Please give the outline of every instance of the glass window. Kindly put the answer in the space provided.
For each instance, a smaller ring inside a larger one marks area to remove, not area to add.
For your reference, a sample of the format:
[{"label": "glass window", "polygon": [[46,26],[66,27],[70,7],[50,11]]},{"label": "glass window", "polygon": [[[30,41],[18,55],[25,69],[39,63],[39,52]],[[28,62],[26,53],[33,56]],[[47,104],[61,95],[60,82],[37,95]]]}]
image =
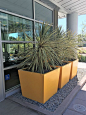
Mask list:
[{"label": "glass window", "polygon": [[[35,23],[35,28],[36,36],[40,37],[39,36],[40,32],[42,28],[42,24],[40,23]],[[50,34],[48,33],[52,32],[53,28],[53,26],[51,26],[47,33]]]},{"label": "glass window", "polygon": [[[4,43],[2,44],[3,50],[3,61],[4,67],[7,67],[13,65],[19,64],[22,60],[19,60],[17,54],[19,52],[24,52],[25,50],[26,49],[30,47],[34,47],[33,46],[31,43],[23,44],[8,44]],[[9,88],[11,88],[19,84],[20,84],[18,74],[18,69],[16,68],[12,68],[14,69],[9,69],[4,71],[5,83],[5,90],[7,91],[11,89]]]},{"label": "glass window", "polygon": [[[0,21],[2,34],[2,39],[5,38],[6,38],[7,41],[7,36],[8,24],[8,15],[4,13],[0,13]],[[4,33],[3,34],[3,32],[4,32]]]},{"label": "glass window", "polygon": [[19,52],[24,52],[27,47],[30,48],[28,47],[33,47],[33,44],[32,43],[28,43],[22,44],[24,43],[20,44],[8,44],[4,43],[2,44],[3,56],[3,61],[4,67],[10,66],[13,65],[18,64],[23,60],[19,60],[19,59],[17,55]]},{"label": "glass window", "polygon": [[39,36],[40,31],[42,28],[42,24],[38,23],[35,23],[35,28],[36,36]]},{"label": "glass window", "polygon": [[[18,39],[17,39],[18,37],[21,39],[19,41],[27,41],[27,39],[25,39],[25,32],[29,37],[33,38],[33,24],[32,21],[26,20],[26,19],[19,18],[17,17],[14,19],[14,16],[12,21],[8,20],[9,30],[8,31],[9,34],[8,35],[9,35],[9,40],[11,40],[12,39],[12,40],[16,40],[17,41]],[[10,38],[11,38],[11,39]],[[12,38],[13,38],[13,39]]]},{"label": "glass window", "polygon": [[51,14],[53,14],[52,10],[49,9],[35,2],[35,19],[40,21],[43,22],[49,23],[53,23],[52,20],[53,15]]},{"label": "glass window", "polygon": [[27,41],[28,39],[27,40],[25,34],[26,34],[31,38],[32,38],[33,41],[33,22],[25,19],[20,18],[15,16],[9,15],[8,14],[4,16],[2,15],[5,13],[0,13],[0,19],[1,27],[2,33],[1,31],[2,35],[2,40],[17,41]]},{"label": "glass window", "polygon": [[31,18],[33,18],[33,14],[32,1],[34,0],[6,0],[6,2],[2,0],[0,0],[0,8],[2,8],[6,10],[17,14]]},{"label": "glass window", "polygon": [[5,83],[5,90],[8,90],[13,87],[19,84],[20,84],[18,74],[18,69],[17,68],[13,68],[13,69],[6,70],[4,71]]},{"label": "glass window", "polygon": [[17,64],[21,62],[18,58],[18,56],[16,54],[19,52],[24,52],[25,46],[25,44],[8,44],[4,43],[2,44],[3,50],[3,59],[4,67],[6,67],[12,65]]}]

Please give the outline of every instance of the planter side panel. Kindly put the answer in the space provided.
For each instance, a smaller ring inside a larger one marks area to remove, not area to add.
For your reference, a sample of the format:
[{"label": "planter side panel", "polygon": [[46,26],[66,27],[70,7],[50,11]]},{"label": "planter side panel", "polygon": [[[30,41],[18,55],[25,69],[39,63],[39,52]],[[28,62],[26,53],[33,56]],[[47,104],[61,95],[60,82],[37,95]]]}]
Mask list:
[{"label": "planter side panel", "polygon": [[18,71],[19,73],[19,77],[21,86],[22,94],[24,97],[37,101],[41,103],[43,103],[43,77],[45,77],[41,74],[27,71],[20,70]]},{"label": "planter side panel", "polygon": [[44,75],[44,103],[57,92],[58,88],[58,84],[60,71],[60,68],[58,68]]},{"label": "planter side panel", "polygon": [[78,62],[78,59],[72,62],[71,73],[70,79],[71,79],[77,75]]},{"label": "planter side panel", "polygon": [[63,66],[61,66],[61,70],[60,73],[61,71],[60,75],[59,84],[59,88],[62,88],[68,81],[69,83],[70,73],[71,67],[71,63],[69,63]]}]

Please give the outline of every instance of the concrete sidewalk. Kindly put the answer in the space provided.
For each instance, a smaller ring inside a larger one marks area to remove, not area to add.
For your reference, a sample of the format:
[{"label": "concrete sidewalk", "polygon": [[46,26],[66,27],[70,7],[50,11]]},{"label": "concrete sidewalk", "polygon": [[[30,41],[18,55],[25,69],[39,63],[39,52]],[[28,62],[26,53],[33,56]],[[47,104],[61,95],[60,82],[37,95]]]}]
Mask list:
[{"label": "concrete sidewalk", "polygon": [[[44,115],[38,112],[27,108],[19,104],[8,99],[3,100],[5,101],[0,102],[0,115]],[[86,115],[86,83],[79,92],[78,92],[76,96],[72,101],[66,110],[63,115]]]},{"label": "concrete sidewalk", "polygon": [[[0,102],[0,115],[45,115],[43,114],[38,112],[27,108],[15,102],[8,99],[3,100],[5,101]],[[66,110],[63,114],[64,115],[86,115],[86,83],[82,88],[77,94],[70,104]]]},{"label": "concrete sidewalk", "polygon": [[70,104],[66,110],[63,115],[86,115],[86,84],[85,84],[75,97]]},{"label": "concrete sidewalk", "polygon": [[27,108],[23,106],[8,99],[3,100],[5,101],[0,102],[0,115],[44,115],[33,110]]},{"label": "concrete sidewalk", "polygon": [[86,68],[86,63],[82,62],[78,62],[78,68]]}]

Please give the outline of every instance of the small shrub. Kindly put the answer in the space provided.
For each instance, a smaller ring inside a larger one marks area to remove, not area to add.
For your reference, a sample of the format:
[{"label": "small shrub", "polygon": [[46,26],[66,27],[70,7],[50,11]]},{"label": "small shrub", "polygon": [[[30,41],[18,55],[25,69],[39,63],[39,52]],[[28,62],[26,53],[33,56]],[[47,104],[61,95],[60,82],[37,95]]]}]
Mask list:
[{"label": "small shrub", "polygon": [[86,62],[86,56],[80,55],[78,56],[79,62]]}]

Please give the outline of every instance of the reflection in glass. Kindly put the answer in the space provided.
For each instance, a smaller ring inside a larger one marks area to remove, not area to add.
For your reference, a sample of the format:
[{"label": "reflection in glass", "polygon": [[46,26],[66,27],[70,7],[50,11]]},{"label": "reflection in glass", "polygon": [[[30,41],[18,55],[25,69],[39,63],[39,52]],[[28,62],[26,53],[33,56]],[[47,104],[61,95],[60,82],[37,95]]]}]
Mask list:
[{"label": "reflection in glass", "polygon": [[36,2],[35,3],[35,16],[36,20],[38,20],[42,22],[53,23],[52,19],[53,15],[51,14],[53,14],[52,10],[49,9],[41,5]]},{"label": "reflection in glass", "polygon": [[[42,24],[40,23],[35,23],[35,26],[36,36],[40,37],[39,36],[40,32],[42,28]],[[47,33],[48,34],[53,31],[53,26],[50,26],[50,27]]]},{"label": "reflection in glass", "polygon": [[29,37],[33,38],[33,22],[28,20],[24,19],[14,16],[7,14],[4,16],[2,15],[5,13],[0,13],[0,20],[1,26],[2,40],[17,41],[18,36],[19,37],[22,38],[21,41],[27,41],[25,38],[25,32]]},{"label": "reflection in glass", "polygon": [[36,36],[39,36],[40,31],[42,28],[42,24],[38,23],[35,23],[35,28]]},{"label": "reflection in glass", "polygon": [[25,50],[29,50],[28,49],[33,47],[33,44],[32,43],[29,43],[25,44]]},{"label": "reflection in glass", "polygon": [[8,44],[4,43],[2,44],[3,54],[3,61],[4,67],[10,66],[12,65],[19,64],[22,60],[22,56],[20,61],[19,58],[17,54],[23,52],[29,48],[32,48],[33,46],[33,44],[32,43],[28,43],[16,44]]},{"label": "reflection in glass", "polygon": [[8,44],[4,43],[2,44],[3,50],[3,59],[4,67],[12,65],[17,64],[21,62],[22,61],[18,60],[18,58],[17,54],[20,52],[24,52],[25,47],[24,49],[25,44]]}]

